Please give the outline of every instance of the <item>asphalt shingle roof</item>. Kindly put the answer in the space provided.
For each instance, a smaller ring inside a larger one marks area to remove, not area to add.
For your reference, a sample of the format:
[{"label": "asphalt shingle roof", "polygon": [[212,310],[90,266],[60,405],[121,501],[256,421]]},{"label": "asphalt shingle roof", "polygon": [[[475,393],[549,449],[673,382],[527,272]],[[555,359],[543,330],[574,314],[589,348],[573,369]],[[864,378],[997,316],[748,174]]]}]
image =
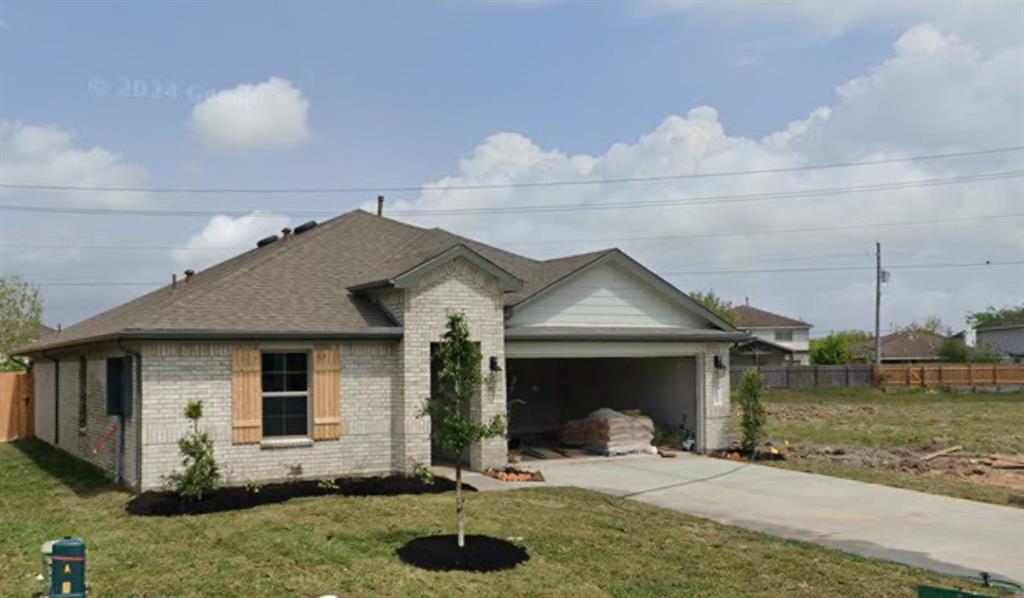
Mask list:
[{"label": "asphalt shingle roof", "polygon": [[[941,346],[945,339],[942,335],[925,330],[909,330],[882,336],[881,341],[883,360],[890,359],[939,359]],[[851,351],[855,357],[873,357],[875,349],[874,339],[853,345]]]},{"label": "asphalt shingle roof", "polygon": [[746,305],[742,305],[732,308],[737,320],[737,327],[742,328],[766,328],[789,327],[806,327],[810,329],[811,325],[805,322],[770,312]]},{"label": "asphalt shingle roof", "polygon": [[190,282],[179,281],[63,329],[58,335],[45,337],[21,350],[29,352],[132,333],[231,333],[356,334],[395,329],[393,321],[368,298],[348,292],[347,288],[389,278],[404,272],[455,245],[464,244],[525,282],[520,290],[505,295],[505,305],[514,305],[613,250],[609,250],[544,261],[530,259],[439,229],[425,229],[357,210],[324,222],[309,231],[248,251],[197,273]]}]

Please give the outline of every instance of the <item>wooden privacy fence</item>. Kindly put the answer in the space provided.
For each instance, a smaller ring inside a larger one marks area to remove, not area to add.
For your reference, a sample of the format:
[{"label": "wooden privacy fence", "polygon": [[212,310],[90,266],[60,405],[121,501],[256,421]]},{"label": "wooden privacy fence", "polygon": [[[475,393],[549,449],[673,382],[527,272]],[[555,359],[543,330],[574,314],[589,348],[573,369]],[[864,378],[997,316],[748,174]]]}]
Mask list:
[{"label": "wooden privacy fence", "polygon": [[0,442],[5,442],[20,438],[28,438],[33,436],[34,426],[34,417],[33,413],[34,405],[32,373],[0,373]]},{"label": "wooden privacy fence", "polygon": [[830,387],[863,387],[872,386],[874,382],[874,374],[872,365],[858,364],[838,365],[840,366],[817,365],[732,366],[731,371],[731,384],[734,388],[738,386],[746,370],[755,368],[763,375],[766,388]]},{"label": "wooden privacy fence", "polygon": [[1024,364],[884,364],[877,367],[876,376],[880,386],[889,387],[909,387],[920,386],[949,387],[1024,387]]}]

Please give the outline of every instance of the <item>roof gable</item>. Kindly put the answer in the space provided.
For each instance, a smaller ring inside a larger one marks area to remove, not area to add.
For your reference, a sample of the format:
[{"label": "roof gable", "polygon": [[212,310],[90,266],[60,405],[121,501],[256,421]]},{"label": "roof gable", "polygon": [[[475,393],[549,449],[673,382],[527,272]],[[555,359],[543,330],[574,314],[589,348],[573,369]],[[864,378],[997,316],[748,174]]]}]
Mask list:
[{"label": "roof gable", "polygon": [[734,329],[702,306],[619,250],[610,250],[599,255],[562,276],[523,300],[511,306],[509,310],[509,326],[527,326],[674,327],[688,329],[713,329],[734,331]]},{"label": "roof gable", "polygon": [[397,263],[385,264],[384,271],[389,267],[396,269],[394,273],[382,279],[354,285],[348,287],[349,291],[357,292],[382,287],[407,288],[414,285],[424,276],[433,270],[456,259],[464,259],[484,271],[497,278],[503,290],[508,291],[519,290],[523,285],[523,281],[503,268],[463,243],[458,243],[407,268],[408,260],[398,260]]}]

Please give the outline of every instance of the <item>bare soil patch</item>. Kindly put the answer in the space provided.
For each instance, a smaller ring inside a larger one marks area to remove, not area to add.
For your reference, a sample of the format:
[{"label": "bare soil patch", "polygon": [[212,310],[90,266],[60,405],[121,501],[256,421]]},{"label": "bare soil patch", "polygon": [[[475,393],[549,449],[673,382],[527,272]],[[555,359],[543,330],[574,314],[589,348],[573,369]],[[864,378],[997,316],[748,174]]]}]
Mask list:
[{"label": "bare soil patch", "polygon": [[866,447],[832,447],[800,444],[789,447],[787,456],[792,459],[804,459],[909,473],[924,476],[961,480],[976,484],[1000,486],[1024,492],[1024,469],[1009,469],[992,466],[999,461],[991,455],[960,450],[925,461],[920,459],[932,451],[918,451],[902,448],[885,449]]}]

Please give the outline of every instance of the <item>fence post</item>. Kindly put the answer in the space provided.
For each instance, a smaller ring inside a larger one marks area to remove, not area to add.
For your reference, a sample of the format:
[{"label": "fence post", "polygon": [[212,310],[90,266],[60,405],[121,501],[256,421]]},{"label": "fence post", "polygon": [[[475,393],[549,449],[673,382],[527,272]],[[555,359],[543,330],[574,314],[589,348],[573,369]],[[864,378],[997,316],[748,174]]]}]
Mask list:
[{"label": "fence post", "polygon": [[975,383],[974,370],[973,363],[968,363],[968,384],[973,387]]}]

